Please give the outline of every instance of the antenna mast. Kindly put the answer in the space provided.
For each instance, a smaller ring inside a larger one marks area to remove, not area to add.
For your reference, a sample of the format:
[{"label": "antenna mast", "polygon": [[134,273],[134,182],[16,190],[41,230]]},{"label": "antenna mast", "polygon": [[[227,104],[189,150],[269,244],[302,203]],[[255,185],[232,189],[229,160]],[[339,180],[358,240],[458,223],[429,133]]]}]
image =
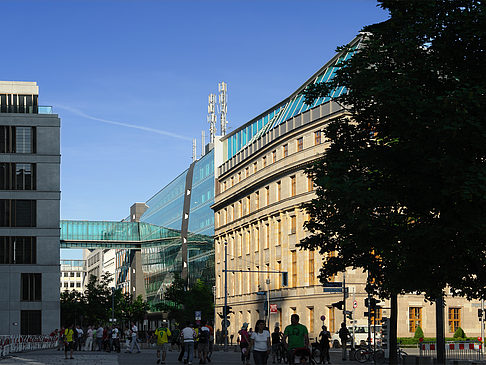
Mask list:
[{"label": "antenna mast", "polygon": [[220,120],[220,124],[221,134],[223,137],[226,133],[227,118],[227,84],[224,82],[220,82],[219,84],[218,82],[219,98]]},{"label": "antenna mast", "polygon": [[207,119],[210,125],[210,143],[214,143],[216,132],[216,125],[217,119],[215,111],[216,111],[216,95],[214,94],[209,94],[208,101],[208,115]]}]

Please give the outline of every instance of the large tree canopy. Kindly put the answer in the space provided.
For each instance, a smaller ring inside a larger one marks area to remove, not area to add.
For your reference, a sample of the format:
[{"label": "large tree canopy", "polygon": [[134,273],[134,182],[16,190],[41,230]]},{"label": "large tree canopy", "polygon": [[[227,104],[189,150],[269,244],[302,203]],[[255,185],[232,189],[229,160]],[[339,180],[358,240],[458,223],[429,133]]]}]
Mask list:
[{"label": "large tree canopy", "polygon": [[328,124],[324,132],[330,144],[322,159],[308,169],[317,186],[315,199],[305,206],[312,218],[306,225],[312,235],[301,241],[302,248],[317,249],[322,253],[337,252],[337,256],[329,258],[321,270],[321,280],[348,267],[363,268],[373,279],[368,288],[383,297],[406,292],[424,292],[430,298],[437,298],[448,285],[454,292],[471,298],[486,297],[486,119],[486,59],[485,54],[486,12],[484,2],[477,0],[455,0],[403,1],[381,0],[379,5],[390,12],[390,20],[365,27],[361,46],[350,60],[346,61],[330,83],[309,86],[304,93],[308,102],[320,96],[325,96],[336,87],[345,86],[348,92],[337,100],[348,110],[348,117],[339,118]]}]

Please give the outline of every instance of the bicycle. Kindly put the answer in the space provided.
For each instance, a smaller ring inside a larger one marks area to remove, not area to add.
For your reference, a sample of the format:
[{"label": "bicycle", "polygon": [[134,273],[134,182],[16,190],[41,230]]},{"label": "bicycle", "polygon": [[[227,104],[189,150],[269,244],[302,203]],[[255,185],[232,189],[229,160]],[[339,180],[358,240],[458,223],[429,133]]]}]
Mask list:
[{"label": "bicycle", "polygon": [[367,362],[372,360],[377,363],[381,363],[380,364],[385,362],[385,354],[383,350],[382,349],[374,350],[369,347],[364,347],[366,348],[361,348],[356,350],[354,356],[355,356],[355,360],[361,363]]},{"label": "bicycle", "polygon": [[[293,349],[293,364],[301,364],[316,365],[317,363],[314,358],[312,352],[306,347],[302,347],[304,348],[297,348]],[[291,364],[290,361],[289,364]]]}]

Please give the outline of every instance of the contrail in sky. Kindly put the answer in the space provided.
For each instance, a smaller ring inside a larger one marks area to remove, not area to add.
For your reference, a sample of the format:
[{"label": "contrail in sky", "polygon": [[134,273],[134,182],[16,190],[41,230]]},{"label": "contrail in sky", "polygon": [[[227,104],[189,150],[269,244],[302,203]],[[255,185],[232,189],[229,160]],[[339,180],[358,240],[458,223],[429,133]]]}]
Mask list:
[{"label": "contrail in sky", "polygon": [[132,128],[155,133],[184,140],[188,141],[192,141],[192,139],[188,137],[162,130],[152,128],[124,122],[115,121],[104,119],[89,115],[78,109],[72,107],[60,105],[57,105],[54,107],[66,110],[85,118],[109,124]]}]

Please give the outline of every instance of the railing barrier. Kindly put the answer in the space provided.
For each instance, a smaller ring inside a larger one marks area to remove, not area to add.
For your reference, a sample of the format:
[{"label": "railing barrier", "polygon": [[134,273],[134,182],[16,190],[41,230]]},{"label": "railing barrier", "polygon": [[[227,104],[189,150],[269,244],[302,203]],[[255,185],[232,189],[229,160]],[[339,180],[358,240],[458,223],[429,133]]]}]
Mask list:
[{"label": "railing barrier", "polygon": [[38,335],[0,335],[0,357],[4,357],[12,353],[16,353],[26,351],[55,348],[58,346],[58,336]]},{"label": "railing barrier", "polygon": [[[478,341],[464,342],[466,341],[447,341],[445,345],[445,354],[447,360],[482,360],[482,343]],[[437,357],[437,347],[436,342],[420,342],[419,345],[419,353],[420,357]]]}]

